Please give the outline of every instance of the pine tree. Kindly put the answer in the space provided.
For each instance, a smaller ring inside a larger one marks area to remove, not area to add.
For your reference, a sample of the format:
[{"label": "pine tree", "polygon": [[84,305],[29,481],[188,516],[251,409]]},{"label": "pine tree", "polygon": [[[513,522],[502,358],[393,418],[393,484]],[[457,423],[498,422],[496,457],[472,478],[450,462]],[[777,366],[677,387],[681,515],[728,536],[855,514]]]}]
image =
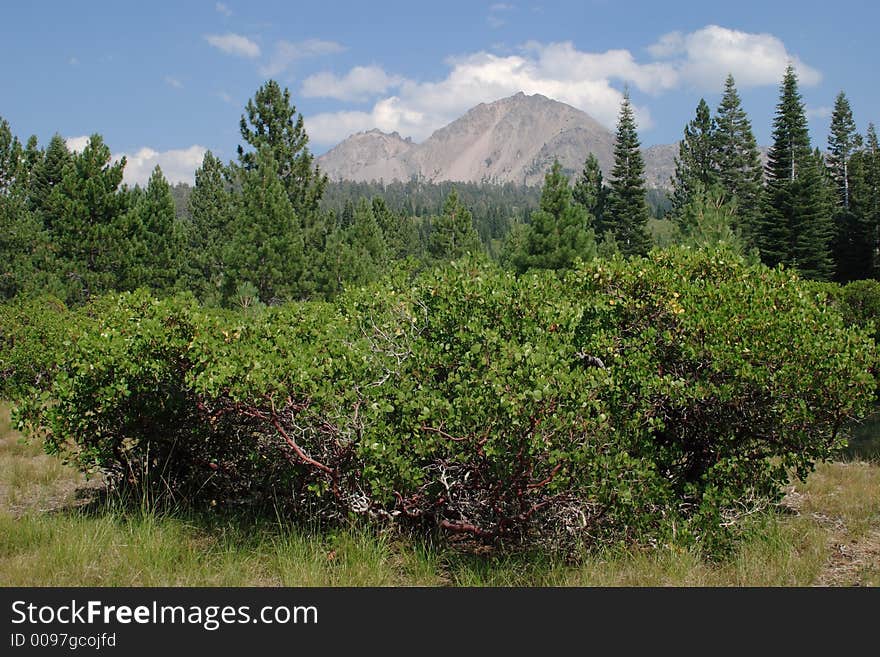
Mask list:
[{"label": "pine tree", "polygon": [[835,203],[847,211],[850,206],[850,182],[848,172],[849,161],[856,149],[860,147],[861,138],[858,134],[850,105],[844,93],[840,92],[836,98],[831,117],[830,132],[828,140],[828,151],[827,164],[836,188],[838,198]]},{"label": "pine tree", "polygon": [[716,145],[714,121],[711,117],[710,108],[704,99],[700,99],[694,119],[685,127],[683,140],[679,141],[679,152],[675,162],[675,173],[671,180],[673,190],[671,214],[680,220],[684,207],[690,204],[698,189],[705,190],[714,186],[718,180],[715,151]]},{"label": "pine tree", "polygon": [[234,305],[244,287],[250,287],[263,304],[275,304],[302,296],[301,279],[304,271],[302,231],[296,214],[282,184],[271,148],[265,145],[258,151],[253,165],[241,175],[241,190],[224,253],[225,270],[224,295],[226,305]]},{"label": "pine tree", "polygon": [[157,164],[146,187],[135,195],[126,219],[124,241],[120,247],[128,253],[119,285],[119,289],[134,289],[138,287],[148,287],[160,294],[171,292],[177,283],[182,255],[182,235],[177,224],[174,202],[169,185]]},{"label": "pine tree", "polygon": [[225,263],[224,255],[234,212],[234,200],[230,189],[229,172],[220,160],[207,150],[201,166],[195,173],[195,184],[189,199],[189,211],[190,219],[185,231],[185,250],[187,255],[183,262],[189,287],[204,303],[219,303],[224,279]]},{"label": "pine tree", "polygon": [[773,142],[767,167],[767,183],[764,196],[764,209],[758,242],[762,260],[771,267],[781,264],[798,268],[805,277],[826,280],[830,273],[830,208],[827,194],[828,182],[821,174],[816,157],[811,148],[804,108],[793,67],[788,65],[780,90],[780,99],[774,121]]},{"label": "pine tree", "polygon": [[737,213],[736,203],[719,184],[706,188],[698,183],[694,188],[690,201],[682,208],[677,216],[678,242],[687,245],[699,247],[723,244],[730,246],[743,255],[746,253],[746,244],[735,228]]},{"label": "pine tree", "polygon": [[797,267],[801,274],[805,277],[817,280],[830,280],[834,272],[834,262],[829,246],[834,235],[833,214],[833,186],[820,150],[816,149],[802,163],[793,187],[793,196],[794,200],[793,213],[791,263]]},{"label": "pine tree", "polygon": [[313,157],[308,148],[308,137],[305,131],[302,115],[297,112],[287,88],[282,91],[278,83],[269,79],[246,104],[246,115],[241,116],[240,129],[242,138],[254,150],[246,151],[244,145],[238,145],[239,162],[247,171],[257,166],[257,152],[264,147],[270,147],[279,175],[292,207],[301,219],[318,215],[319,204],[327,183],[327,178],[313,162]]},{"label": "pine tree", "polygon": [[[54,184],[46,203],[52,220],[48,227],[50,237],[57,249],[63,276],[68,286],[68,301],[73,302],[85,301],[93,295],[114,289],[118,275],[125,267],[125,253],[116,247],[124,240],[126,230],[124,219],[127,208],[127,195],[121,188],[126,158],[111,164],[111,154],[100,135],[94,133],[81,153],[69,155],[70,161],[64,165],[60,183]],[[47,150],[44,164],[49,165],[51,152]],[[37,182],[41,184],[51,180],[47,177]],[[53,172],[47,165],[44,171]]]},{"label": "pine tree", "polygon": [[719,182],[731,199],[735,201],[737,210],[734,228],[741,232],[747,244],[754,246],[756,241],[755,233],[760,212],[763,181],[763,172],[759,152],[749,119],[742,106],[733,76],[728,75],[723,96],[715,117],[714,150]]},{"label": "pine tree", "polygon": [[864,278],[872,277],[880,279],[880,147],[874,124],[870,123],[867,130],[864,148],[856,154],[861,171],[859,191],[853,189],[853,211],[862,227],[862,231],[868,243],[867,248],[868,253],[863,271]]},{"label": "pine tree", "polygon": [[583,169],[575,184],[572,194],[573,201],[583,206],[592,220],[592,227],[597,236],[602,235],[608,228],[605,224],[605,207],[608,191],[603,184],[603,176],[596,156],[591,152],[586,158]]},{"label": "pine tree", "polygon": [[615,163],[612,171],[609,196],[606,208],[606,224],[610,226],[614,237],[622,253],[627,256],[646,254],[650,247],[650,238],[646,232],[646,228],[649,212],[646,201],[644,173],[644,164],[640,149],[633,109],[627,92],[624,96],[618,120],[615,147]]},{"label": "pine tree", "polygon": [[341,275],[343,279],[359,285],[373,281],[379,276],[387,263],[387,252],[384,237],[374,214],[372,205],[366,198],[361,198],[354,210],[353,224],[344,231],[343,242],[345,254],[343,262],[344,268]]},{"label": "pine tree", "polygon": [[19,176],[22,163],[23,150],[20,141],[12,132],[9,123],[0,116],[0,195],[7,194]]},{"label": "pine tree", "polygon": [[552,269],[557,270],[570,268],[578,258],[588,260],[597,255],[594,234],[590,228],[591,218],[583,204],[574,202],[571,187],[557,159],[545,177],[539,209],[532,213],[530,226],[524,241],[524,252],[512,259],[516,268],[520,273],[529,269]]},{"label": "pine tree", "polygon": [[373,197],[372,202],[373,213],[384,238],[389,258],[397,260],[417,255],[419,250],[418,235],[415,225],[411,219],[390,210],[382,197]]},{"label": "pine tree", "polygon": [[319,206],[328,181],[327,176],[321,172],[308,148],[308,137],[305,131],[303,119],[292,103],[289,90],[281,88],[275,80],[268,80],[246,105],[246,115],[241,116],[240,127],[242,139],[255,150],[247,152],[244,145],[238,147],[239,165],[246,171],[256,166],[256,152],[264,146],[271,150],[281,182],[299,222],[303,244],[303,257],[306,267],[299,281],[300,294],[312,297],[330,296],[333,290],[323,287],[328,278],[324,271],[328,236],[335,230],[335,219]]},{"label": "pine tree", "polygon": [[12,190],[12,193],[0,194],[0,300],[11,298],[17,295],[34,293],[63,295],[63,290],[57,277],[54,256],[48,236],[43,229],[40,219],[27,208],[24,194]]},{"label": "pine tree", "polygon": [[65,141],[61,135],[56,133],[50,141],[44,152],[37,155],[29,177],[29,207],[41,216],[47,229],[51,231],[54,223],[59,219],[58,209],[51,207],[52,191],[61,183],[65,167],[73,161],[73,156],[68,149]]},{"label": "pine tree", "polygon": [[842,282],[862,278],[865,266],[870,257],[868,238],[864,233],[862,225],[853,211],[852,204],[853,171],[851,171],[852,159],[860,145],[861,139],[857,132],[850,105],[844,93],[840,92],[837,96],[831,118],[830,133],[828,139],[828,151],[827,164],[834,190],[834,210],[833,215],[834,227],[833,250],[836,272],[836,279]]},{"label": "pine tree", "polygon": [[454,187],[445,200],[442,215],[433,219],[428,247],[429,254],[435,259],[445,261],[459,259],[467,254],[476,255],[483,253],[483,249],[476,231],[474,227],[471,213],[461,202]]}]

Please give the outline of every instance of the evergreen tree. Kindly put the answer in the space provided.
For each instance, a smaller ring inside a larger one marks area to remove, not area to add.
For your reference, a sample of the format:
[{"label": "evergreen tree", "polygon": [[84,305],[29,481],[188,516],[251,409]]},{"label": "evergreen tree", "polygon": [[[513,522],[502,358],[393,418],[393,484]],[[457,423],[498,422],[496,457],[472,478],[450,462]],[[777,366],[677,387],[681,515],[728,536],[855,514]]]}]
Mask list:
[{"label": "evergreen tree", "polygon": [[596,156],[591,152],[586,158],[583,169],[575,184],[572,194],[573,201],[581,205],[592,219],[592,226],[596,235],[602,235],[609,227],[605,225],[604,219],[607,190],[603,184],[603,176]]},{"label": "evergreen tree", "polygon": [[678,243],[699,247],[723,244],[731,246],[744,256],[746,252],[746,245],[734,227],[736,223],[737,213],[736,203],[719,184],[707,188],[698,183],[692,188],[691,200],[679,211],[677,225],[679,233]]},{"label": "evergreen tree", "polygon": [[714,121],[711,117],[710,109],[705,100],[701,98],[697,107],[695,118],[686,125],[684,132],[684,139],[679,142],[679,153],[675,161],[675,173],[671,180],[673,190],[671,211],[674,217],[681,218],[682,209],[690,204],[698,188],[704,190],[711,188],[718,180],[715,150],[716,146]]},{"label": "evergreen tree", "polygon": [[397,260],[419,255],[418,235],[415,225],[411,219],[389,209],[385,201],[380,197],[373,197],[372,202],[373,214],[383,235],[387,251],[388,257]]},{"label": "evergreen tree", "polygon": [[723,97],[716,113],[714,136],[714,151],[719,182],[730,198],[735,201],[737,210],[734,227],[742,233],[746,243],[754,246],[758,219],[760,212],[763,181],[763,174],[759,151],[748,116],[744,110],[732,75],[727,76]]},{"label": "evergreen tree", "polygon": [[128,252],[118,287],[122,289],[134,289],[138,287],[148,287],[158,293],[167,293],[173,290],[177,282],[182,254],[182,235],[177,225],[175,208],[169,185],[158,164],[152,173],[146,188],[136,194],[126,217],[124,243],[119,247]]},{"label": "evergreen tree", "polygon": [[844,93],[840,92],[837,96],[832,114],[828,144],[827,166],[834,189],[834,206],[833,215],[834,227],[833,250],[836,273],[836,279],[843,282],[863,277],[864,268],[870,257],[868,238],[864,232],[862,223],[853,211],[852,204],[853,171],[851,171],[852,159],[860,145],[861,138],[858,134],[849,103]]},{"label": "evergreen tree", "polygon": [[837,197],[835,204],[847,211],[850,207],[850,181],[848,173],[849,161],[856,149],[860,147],[861,138],[858,134],[850,105],[844,93],[840,92],[836,98],[834,107],[831,117],[830,132],[828,140],[828,151],[827,164],[836,188]]},{"label": "evergreen tree", "polygon": [[797,267],[803,276],[817,280],[830,280],[834,273],[834,264],[830,246],[834,235],[833,214],[833,186],[820,151],[816,149],[802,163],[793,187],[794,208],[793,212],[791,264]]},{"label": "evergreen tree", "polygon": [[454,187],[447,197],[443,207],[443,213],[432,221],[431,230],[428,247],[429,254],[435,259],[445,261],[458,259],[469,253],[474,255],[483,253],[483,248],[473,224],[471,213],[461,202]]},{"label": "evergreen tree", "polygon": [[363,198],[358,202],[354,212],[353,223],[344,233],[344,253],[342,279],[357,284],[363,284],[376,280],[387,263],[387,254],[385,242],[382,233],[373,211],[373,206],[367,199]]},{"label": "evergreen tree", "polygon": [[588,260],[596,256],[596,247],[593,233],[590,227],[591,219],[584,205],[574,202],[571,188],[559,162],[555,161],[550,171],[546,174],[539,209],[533,212],[530,227],[525,236],[523,253],[513,258],[514,267],[520,272],[535,268],[560,270],[570,268],[578,258]]},{"label": "evergreen tree", "polygon": [[29,207],[42,217],[46,228],[51,231],[56,220],[60,218],[59,209],[51,207],[52,192],[61,183],[65,167],[73,161],[73,156],[68,149],[65,141],[61,135],[56,133],[52,138],[44,152],[37,155],[31,169],[31,174],[29,178]]},{"label": "evergreen tree", "polygon": [[246,115],[241,116],[240,127],[242,139],[255,150],[247,152],[244,145],[238,146],[239,162],[244,171],[256,167],[256,152],[264,147],[270,148],[281,181],[300,226],[303,245],[303,259],[306,267],[298,282],[300,296],[327,296],[333,292],[325,287],[327,276],[324,271],[328,236],[335,230],[335,218],[320,209],[320,202],[328,181],[326,176],[321,172],[308,148],[308,139],[302,118],[291,101],[289,89],[281,89],[276,81],[269,79],[246,105]]},{"label": "evergreen tree", "polygon": [[64,295],[56,274],[56,268],[50,242],[40,220],[26,206],[24,194],[14,191],[0,195],[0,300],[7,299],[20,294],[45,293]]},{"label": "evergreen tree", "polygon": [[[86,301],[90,296],[110,290],[116,286],[118,273],[125,269],[125,253],[117,247],[124,241],[126,230],[124,223],[127,206],[127,195],[121,188],[125,159],[112,163],[109,149],[98,134],[93,134],[81,153],[69,155],[70,161],[64,165],[60,183],[53,185],[47,203],[52,220],[49,226],[49,235],[55,245],[65,281],[68,287],[67,297],[70,302]],[[44,165],[50,164],[51,151],[47,149]],[[42,178],[39,183],[46,183],[50,178]],[[52,172],[47,165],[44,170]]]},{"label": "evergreen tree", "polygon": [[265,145],[257,153],[252,166],[241,174],[241,191],[225,248],[224,261],[226,265],[224,287],[226,305],[234,305],[244,288],[253,289],[256,297],[264,304],[275,304],[302,296],[301,280],[304,269],[302,231],[296,214],[282,184],[271,148]]},{"label": "evergreen tree", "polygon": [[226,243],[228,239],[234,212],[234,202],[229,183],[229,172],[220,160],[207,150],[200,168],[195,171],[195,185],[189,198],[189,211],[190,219],[185,230],[186,256],[184,263],[188,285],[202,302],[219,304],[224,280]]},{"label": "evergreen tree", "polygon": [[318,215],[318,206],[327,183],[327,178],[313,162],[313,157],[308,148],[308,137],[304,128],[303,118],[292,104],[289,89],[282,90],[276,81],[268,80],[246,104],[246,115],[241,116],[240,129],[242,138],[254,150],[246,151],[244,145],[238,145],[239,162],[247,171],[257,166],[257,152],[264,147],[270,148],[281,180],[292,207],[300,218],[311,217]]},{"label": "evergreen tree", "polygon": [[22,163],[22,146],[18,139],[12,132],[8,122],[0,116],[0,195],[7,194],[18,177]]},{"label": "evergreen tree", "polygon": [[872,122],[868,127],[864,147],[854,157],[854,163],[859,170],[858,187],[853,189],[852,200],[852,208],[867,242],[866,256],[861,278],[880,278],[880,148],[876,131]]},{"label": "evergreen tree", "polygon": [[355,203],[350,199],[346,200],[342,213],[339,216],[339,220],[336,225],[343,230],[346,230],[354,225],[355,209]]},{"label": "evergreen tree", "polygon": [[622,253],[627,256],[646,254],[650,247],[650,238],[645,230],[649,214],[646,199],[644,172],[644,163],[642,158],[633,109],[627,92],[624,96],[618,120],[614,153],[615,163],[612,171],[609,196],[606,208],[606,224],[610,225],[614,237]]},{"label": "evergreen tree", "polygon": [[759,226],[758,243],[762,260],[771,267],[781,264],[798,268],[805,277],[826,280],[830,272],[830,208],[827,193],[827,181],[820,171],[816,156],[811,149],[804,106],[797,85],[797,78],[793,68],[789,64],[780,88],[780,99],[774,121],[773,142],[769,155],[763,214]]}]

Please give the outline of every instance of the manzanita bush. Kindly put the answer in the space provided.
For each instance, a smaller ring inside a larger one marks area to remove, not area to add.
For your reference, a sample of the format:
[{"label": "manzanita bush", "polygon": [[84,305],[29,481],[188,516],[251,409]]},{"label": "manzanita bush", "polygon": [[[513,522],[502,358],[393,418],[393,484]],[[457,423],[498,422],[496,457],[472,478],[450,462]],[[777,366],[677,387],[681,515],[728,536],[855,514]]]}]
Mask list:
[{"label": "manzanita bush", "polygon": [[[235,313],[200,308],[190,297],[158,300],[143,292],[107,297],[76,313],[56,312],[54,327],[72,327],[64,339],[43,340],[53,345],[33,389],[22,394],[22,380],[6,389],[19,398],[22,425],[43,436],[48,451],[62,453],[85,470],[102,470],[117,487],[147,487],[189,504],[270,501],[305,516],[327,519],[356,515],[484,539],[562,547],[610,542],[696,541],[712,550],[734,535],[744,519],[776,502],[790,475],[803,476],[845,444],[845,423],[866,411],[875,389],[876,347],[867,330],[846,326],[837,310],[790,272],[749,265],[730,251],[655,250],[648,258],[597,260],[560,275],[548,271],[517,276],[488,264],[466,261],[409,279],[391,277],[370,287],[347,290],[335,303],[308,302]],[[25,359],[34,346],[6,339],[3,359]]]}]

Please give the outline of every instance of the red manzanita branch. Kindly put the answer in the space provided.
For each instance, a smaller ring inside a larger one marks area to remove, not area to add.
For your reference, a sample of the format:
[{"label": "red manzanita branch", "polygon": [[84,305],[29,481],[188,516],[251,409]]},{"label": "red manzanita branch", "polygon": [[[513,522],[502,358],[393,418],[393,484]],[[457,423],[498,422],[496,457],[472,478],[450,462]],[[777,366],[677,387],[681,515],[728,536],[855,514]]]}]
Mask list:
[{"label": "red manzanita branch", "polygon": [[563,463],[560,462],[553,468],[549,475],[540,481],[528,484],[527,487],[529,489],[534,489],[543,487],[550,483],[562,467]]},{"label": "red manzanita branch", "polygon": [[462,522],[455,522],[445,519],[440,522],[440,527],[454,533],[466,533],[483,538],[494,538],[498,535],[497,532],[488,531],[470,523]]},{"label": "red manzanita branch", "polygon": [[285,431],[277,417],[273,417],[272,422],[275,428],[287,443],[294,451],[301,460],[310,465],[330,474],[334,474],[334,469],[309,457]]},{"label": "red manzanita branch", "polygon": [[449,434],[441,429],[424,425],[419,428],[423,431],[436,433],[441,436],[455,442],[462,442],[467,440],[468,436],[462,437],[455,437]]}]

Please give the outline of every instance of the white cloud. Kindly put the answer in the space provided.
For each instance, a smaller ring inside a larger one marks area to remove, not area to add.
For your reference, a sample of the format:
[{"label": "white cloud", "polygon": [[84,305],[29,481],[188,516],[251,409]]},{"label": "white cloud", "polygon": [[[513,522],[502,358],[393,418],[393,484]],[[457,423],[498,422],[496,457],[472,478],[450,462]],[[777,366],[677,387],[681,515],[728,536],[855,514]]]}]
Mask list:
[{"label": "white cloud", "polygon": [[821,73],[803,62],[795,55],[789,52],[782,41],[772,34],[743,32],[714,25],[710,25],[687,34],[675,32],[664,35],[647,50],[655,59],[664,60],[661,64],[671,67],[682,80],[701,88],[720,89],[728,73],[733,74],[738,87],[777,85],[782,79],[786,66],[790,63],[794,66],[801,83],[808,86],[818,84],[821,80]]},{"label": "white cloud", "polygon": [[70,57],[68,61],[69,65],[73,66],[77,66],[81,63],[80,62],[77,57]]},{"label": "white cloud", "polygon": [[351,69],[345,76],[341,77],[329,72],[323,72],[310,76],[303,81],[301,92],[304,97],[334,98],[339,100],[356,101],[361,101],[385,92],[389,89],[400,85],[405,80],[400,76],[388,75],[384,70],[377,66],[360,66]]},{"label": "white cloud", "polygon": [[171,76],[165,76],[164,81],[170,86],[176,89],[182,89],[184,85],[180,80]]},{"label": "white cloud", "polygon": [[[527,94],[539,93],[584,110],[612,131],[616,124],[624,85],[653,96],[666,93],[688,84],[720,91],[728,72],[735,76],[738,86],[779,85],[786,65],[792,61],[803,84],[815,84],[822,78],[820,73],[789,53],[782,41],[773,35],[748,33],[711,25],[687,34],[676,32],[665,35],[649,48],[650,59],[639,61],[629,50],[620,49],[597,52],[580,51],[570,42],[545,43],[528,42],[513,54],[496,54],[484,51],[448,58],[449,71],[444,79],[422,82],[398,78],[376,67],[358,67],[341,78],[329,72],[311,76],[302,87],[305,94],[343,99],[362,99],[379,90],[386,79],[395,81],[386,88],[395,94],[377,100],[370,111],[347,111],[318,114],[306,118],[309,135],[315,144],[334,145],[354,132],[375,128],[392,131],[421,140],[480,102],[490,102],[523,90]],[[635,106],[636,117],[641,130],[651,129],[652,121],[647,107]]]},{"label": "white cloud", "polygon": [[225,4],[221,2],[217,2],[215,5],[215,10],[219,13],[227,17],[232,16],[232,12],[230,8]]},{"label": "white cloud", "polygon": [[[155,167],[159,164],[165,177],[170,183],[185,182],[192,184],[194,180],[194,172],[201,165],[207,149],[199,145],[193,145],[184,149],[173,149],[165,151],[157,151],[148,147],[144,147],[131,154],[127,153],[114,153],[110,156],[112,161],[117,161],[124,157],[126,158],[123,181],[130,185],[139,184],[143,186],[147,183]],[[90,136],[65,137],[67,148],[73,152],[80,152],[89,144]]]},{"label": "white cloud", "polygon": [[820,119],[825,119],[830,117],[832,113],[832,108],[827,106],[822,106],[818,107],[807,107],[805,111],[806,117],[809,119],[817,118]]},{"label": "white cloud", "polygon": [[[611,77],[651,91],[664,87],[666,78],[653,64],[639,66],[625,50],[599,54],[578,52],[571,43],[549,44],[528,43],[520,54],[503,56],[482,52],[447,60],[451,69],[446,78],[435,82],[400,81],[396,95],[380,99],[368,112],[350,111],[320,114],[305,118],[310,140],[319,144],[334,145],[354,132],[375,128],[388,132],[395,131],[420,141],[480,102],[490,102],[522,91],[528,94],[538,93],[567,103],[584,110],[611,130],[615,127],[623,92],[611,85]],[[636,107],[640,127],[646,129],[652,125],[647,108]]]},{"label": "white cloud", "polygon": [[90,140],[90,136],[75,136],[73,137],[66,137],[65,142],[68,149],[72,152],[81,152],[88,144]]},{"label": "white cloud", "polygon": [[228,54],[252,58],[260,57],[261,50],[257,44],[244,36],[233,33],[228,33],[224,35],[206,35],[205,40],[211,45]]},{"label": "white cloud", "polygon": [[199,145],[193,145],[185,149],[175,149],[164,151],[156,151],[148,147],[144,147],[131,154],[124,153],[114,154],[112,159],[117,160],[124,156],[127,161],[124,171],[124,182],[130,185],[138,184],[145,185],[149,179],[155,166],[160,166],[165,177],[170,183],[185,182],[192,184],[194,180],[194,172],[201,164],[207,149]]},{"label": "white cloud", "polygon": [[487,17],[487,21],[492,28],[501,28],[506,22],[502,15],[505,12],[509,12],[515,8],[513,5],[505,3],[494,3],[489,8],[489,14]]},{"label": "white cloud", "polygon": [[294,62],[301,59],[343,52],[346,48],[337,42],[315,39],[308,39],[300,42],[292,42],[281,40],[276,43],[274,52],[270,59],[260,70],[261,74],[270,77],[278,75],[283,72]]}]

